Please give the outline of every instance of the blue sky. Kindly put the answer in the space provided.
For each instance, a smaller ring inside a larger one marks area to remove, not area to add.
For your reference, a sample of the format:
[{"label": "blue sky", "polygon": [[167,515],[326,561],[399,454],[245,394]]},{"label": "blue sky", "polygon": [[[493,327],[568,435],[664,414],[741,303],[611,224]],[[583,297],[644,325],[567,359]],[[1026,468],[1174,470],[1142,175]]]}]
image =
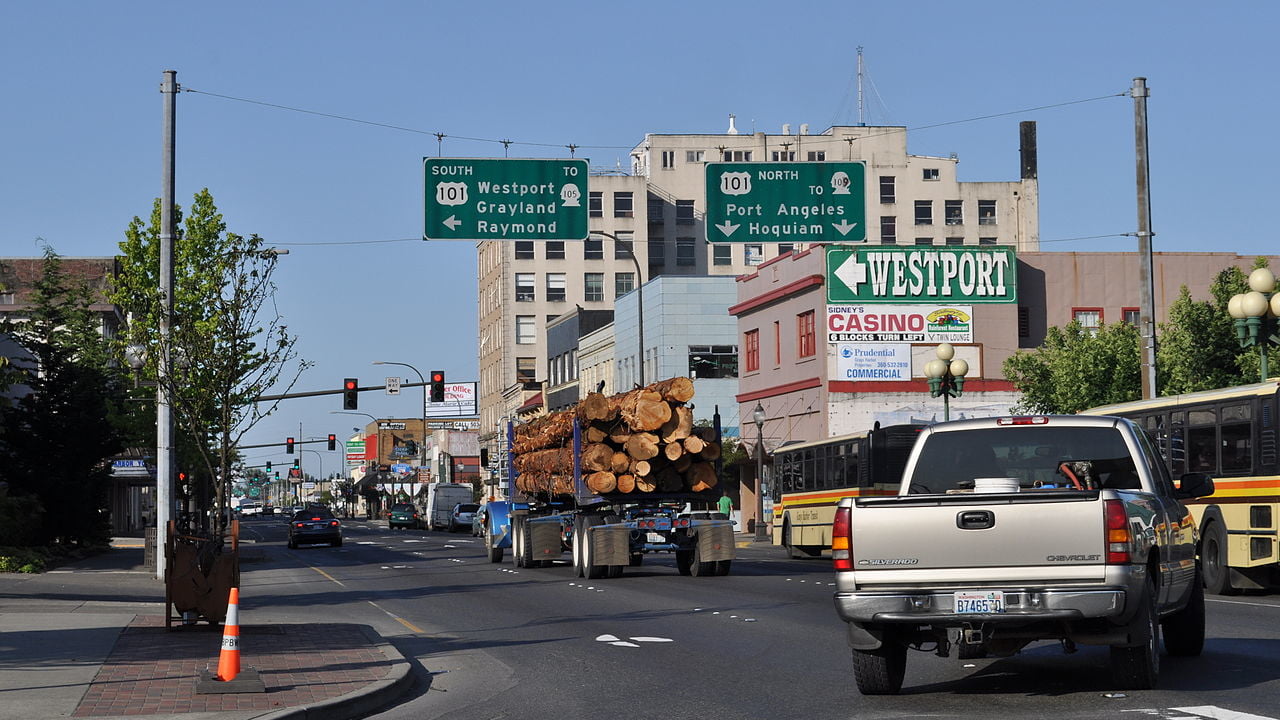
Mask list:
[{"label": "blue sky", "polygon": [[[313,368],[298,382],[301,390],[335,388],[350,375],[369,385],[406,368],[373,367],[371,360],[407,361],[423,372],[444,368],[450,381],[476,378],[475,249],[468,243],[420,242],[423,155],[502,157],[502,145],[458,138],[513,139],[512,157],[555,157],[571,142],[599,168],[621,163],[646,132],[722,133],[732,112],[742,130],[857,123],[853,93],[857,46],[863,46],[868,77],[868,124],[907,125],[913,154],[958,155],[961,181],[1012,180],[1018,176],[1018,122],[1038,121],[1043,250],[1085,251],[1134,249],[1135,223],[1133,103],[1125,94],[1136,75],[1148,78],[1153,217],[1156,250],[1264,253],[1280,250],[1264,209],[1272,205],[1280,145],[1270,137],[1276,113],[1274,32],[1280,13],[1275,3],[1105,2],[1050,3],[506,2],[81,2],[6,0],[0,11],[0,256],[35,256],[46,242],[65,257],[113,255],[131,217],[147,215],[160,190],[161,72],[172,68],[186,91],[178,97],[177,197],[184,207],[198,189],[208,186],[232,231],[258,234],[291,253],[280,262],[278,305]],[[344,435],[367,418],[328,414],[341,403],[333,396],[288,403],[252,433],[249,442],[282,441],[285,435]],[[364,394],[360,410],[379,416],[416,416],[420,393]],[[361,124],[221,96],[366,121]],[[249,459],[283,461],[284,454],[253,451]],[[325,453],[324,472],[337,469],[338,455]]]}]

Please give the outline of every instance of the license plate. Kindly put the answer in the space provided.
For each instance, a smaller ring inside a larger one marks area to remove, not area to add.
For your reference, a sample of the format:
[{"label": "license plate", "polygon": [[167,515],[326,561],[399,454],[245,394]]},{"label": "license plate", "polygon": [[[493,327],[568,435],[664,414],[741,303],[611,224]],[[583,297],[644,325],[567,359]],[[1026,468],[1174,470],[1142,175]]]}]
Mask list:
[{"label": "license plate", "polygon": [[1004,612],[1004,598],[1003,591],[984,591],[980,592],[954,592],[954,612],[958,614],[991,614]]}]

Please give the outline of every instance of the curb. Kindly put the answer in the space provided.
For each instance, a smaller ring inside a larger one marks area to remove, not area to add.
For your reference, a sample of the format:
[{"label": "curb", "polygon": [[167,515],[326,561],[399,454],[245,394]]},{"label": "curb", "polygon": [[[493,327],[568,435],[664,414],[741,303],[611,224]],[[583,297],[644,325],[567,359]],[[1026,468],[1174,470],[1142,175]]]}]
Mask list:
[{"label": "curb", "polygon": [[312,704],[286,708],[255,717],[265,720],[344,720],[348,718],[364,716],[387,705],[407,692],[413,684],[410,663],[399,651],[368,625],[359,625],[371,645],[377,646],[389,662],[389,669],[383,678],[361,689],[333,698]]}]

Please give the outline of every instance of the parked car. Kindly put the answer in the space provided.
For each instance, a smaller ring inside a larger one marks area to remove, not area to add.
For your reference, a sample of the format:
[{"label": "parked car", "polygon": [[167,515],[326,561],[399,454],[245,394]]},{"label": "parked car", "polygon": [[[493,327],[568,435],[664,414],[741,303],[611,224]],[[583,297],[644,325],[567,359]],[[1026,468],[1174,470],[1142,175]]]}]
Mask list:
[{"label": "parked car", "polygon": [[397,528],[418,529],[422,528],[422,518],[416,506],[411,503],[394,503],[387,514],[389,529],[393,530]]},{"label": "parked car", "polygon": [[335,547],[342,546],[342,531],[340,522],[327,507],[313,506],[293,514],[288,526],[288,547],[295,550],[301,544],[327,543]]},{"label": "parked car", "polygon": [[241,503],[239,510],[242,517],[246,518],[258,515],[261,513],[261,504],[256,502]]},{"label": "parked car", "polygon": [[459,532],[472,527],[475,513],[479,509],[479,505],[475,503],[459,503],[454,506],[451,512],[450,520],[448,528],[450,532]]},{"label": "parked car", "polygon": [[483,537],[485,524],[488,514],[488,503],[481,503],[473,515],[471,530],[472,537]]}]

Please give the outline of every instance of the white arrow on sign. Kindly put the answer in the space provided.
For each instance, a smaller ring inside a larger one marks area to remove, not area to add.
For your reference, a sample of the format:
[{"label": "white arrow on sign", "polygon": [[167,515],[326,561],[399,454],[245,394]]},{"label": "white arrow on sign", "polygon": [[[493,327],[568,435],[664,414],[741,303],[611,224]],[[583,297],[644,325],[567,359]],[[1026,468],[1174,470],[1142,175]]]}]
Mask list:
[{"label": "white arrow on sign", "polygon": [[849,232],[851,230],[857,226],[857,223],[852,223],[842,220],[839,224],[834,223],[832,224],[835,229],[840,232],[842,236],[846,236]]},{"label": "white arrow on sign", "polygon": [[456,230],[458,226],[462,224],[462,221],[456,219],[456,216],[452,215],[448,218],[441,222],[450,228],[450,230]]},{"label": "white arrow on sign", "polygon": [[857,260],[857,254],[853,253],[848,256],[833,273],[843,283],[854,293],[858,293],[858,285],[867,281],[867,268]]},{"label": "white arrow on sign", "polygon": [[734,224],[727,220],[723,223],[714,225],[719,228],[726,237],[730,236],[741,226],[738,224]]}]

